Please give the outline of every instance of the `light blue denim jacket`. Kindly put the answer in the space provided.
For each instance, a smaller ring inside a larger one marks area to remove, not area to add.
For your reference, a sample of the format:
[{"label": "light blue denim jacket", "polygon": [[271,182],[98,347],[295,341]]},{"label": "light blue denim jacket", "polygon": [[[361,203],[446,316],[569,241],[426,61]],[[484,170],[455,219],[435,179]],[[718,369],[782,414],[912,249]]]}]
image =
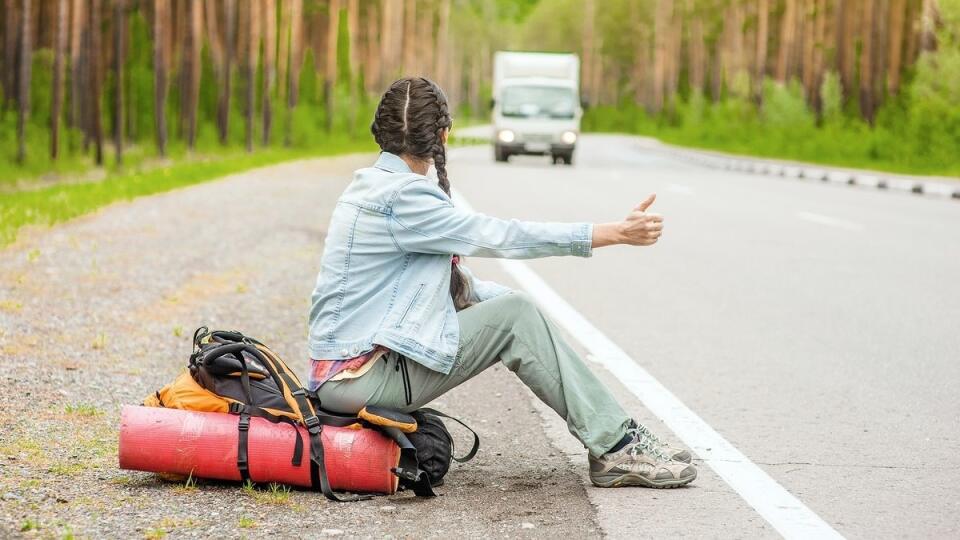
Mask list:
[{"label": "light blue denim jacket", "polygon": [[[447,374],[452,369],[459,344],[458,320],[449,291],[452,254],[517,259],[564,255],[591,256],[592,225],[588,223],[542,223],[499,219],[455,208],[447,195],[430,178],[413,172],[400,157],[383,151],[373,167],[360,169],[338,200],[327,233],[321,267],[313,295],[310,316],[309,352],[312,359],[335,360],[357,357],[381,344],[431,369]],[[510,290],[495,283],[478,280],[463,266],[477,303]]]}]

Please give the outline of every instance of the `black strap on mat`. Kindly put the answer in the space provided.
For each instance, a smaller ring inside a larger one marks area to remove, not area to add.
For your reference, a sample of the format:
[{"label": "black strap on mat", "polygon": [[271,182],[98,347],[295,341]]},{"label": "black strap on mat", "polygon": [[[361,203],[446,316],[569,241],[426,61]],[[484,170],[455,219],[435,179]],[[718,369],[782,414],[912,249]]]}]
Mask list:
[{"label": "black strap on mat", "polygon": [[240,473],[242,482],[246,483],[250,481],[248,451],[248,435],[250,424],[250,415],[244,411],[240,416],[238,424],[238,443],[237,466]]}]

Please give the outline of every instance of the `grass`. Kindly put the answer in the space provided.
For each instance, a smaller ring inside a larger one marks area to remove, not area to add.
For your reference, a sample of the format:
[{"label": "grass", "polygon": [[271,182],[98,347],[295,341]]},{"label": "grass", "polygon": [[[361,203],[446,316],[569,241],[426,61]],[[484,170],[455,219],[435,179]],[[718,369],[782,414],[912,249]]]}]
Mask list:
[{"label": "grass", "polygon": [[290,501],[291,488],[285,485],[274,483],[270,483],[266,489],[259,489],[252,483],[248,481],[243,487],[244,492],[253,497],[255,501],[261,504],[282,505],[288,504]]},{"label": "grass", "polygon": [[255,521],[251,518],[245,516],[239,517],[238,527],[245,529],[255,528],[257,525]]},{"label": "grass", "polygon": [[87,417],[103,416],[104,412],[92,405],[86,404],[70,404],[65,407],[64,412],[69,415]]},{"label": "grass", "polygon": [[[371,141],[334,140],[320,149],[289,148],[269,148],[250,154],[235,150],[202,160],[193,159],[147,170],[126,170],[108,172],[103,180],[80,183],[65,183],[42,188],[0,193],[0,248],[15,241],[20,230],[26,226],[49,226],[90,212],[114,202],[128,200],[206,181],[242,171],[290,160],[374,150]],[[29,256],[33,260],[40,256],[38,252]]]}]

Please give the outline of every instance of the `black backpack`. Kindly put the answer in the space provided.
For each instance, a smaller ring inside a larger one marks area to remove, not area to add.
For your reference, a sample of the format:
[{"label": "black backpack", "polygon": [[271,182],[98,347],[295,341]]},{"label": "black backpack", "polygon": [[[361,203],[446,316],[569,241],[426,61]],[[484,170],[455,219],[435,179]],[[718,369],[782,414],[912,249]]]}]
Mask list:
[{"label": "black backpack", "polygon": [[[453,460],[461,463],[471,460],[476,454],[479,448],[479,437],[471,428],[458,419],[431,408],[423,408],[411,413],[418,426],[416,432],[408,433],[407,437],[416,449],[416,454],[420,469],[426,474],[431,486],[435,487],[443,484],[443,478],[448,471]],[[471,449],[464,457],[455,457],[455,444],[441,417],[455,421],[463,426],[473,434],[474,441]]]}]

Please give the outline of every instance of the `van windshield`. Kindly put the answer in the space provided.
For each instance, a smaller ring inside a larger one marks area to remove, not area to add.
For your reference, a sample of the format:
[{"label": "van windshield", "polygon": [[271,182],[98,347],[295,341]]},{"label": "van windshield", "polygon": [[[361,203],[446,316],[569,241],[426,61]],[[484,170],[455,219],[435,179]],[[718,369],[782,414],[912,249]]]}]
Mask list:
[{"label": "van windshield", "polygon": [[503,89],[501,111],[503,116],[527,118],[539,117],[552,118],[574,118],[576,103],[573,90],[569,88],[537,86],[508,86]]}]

